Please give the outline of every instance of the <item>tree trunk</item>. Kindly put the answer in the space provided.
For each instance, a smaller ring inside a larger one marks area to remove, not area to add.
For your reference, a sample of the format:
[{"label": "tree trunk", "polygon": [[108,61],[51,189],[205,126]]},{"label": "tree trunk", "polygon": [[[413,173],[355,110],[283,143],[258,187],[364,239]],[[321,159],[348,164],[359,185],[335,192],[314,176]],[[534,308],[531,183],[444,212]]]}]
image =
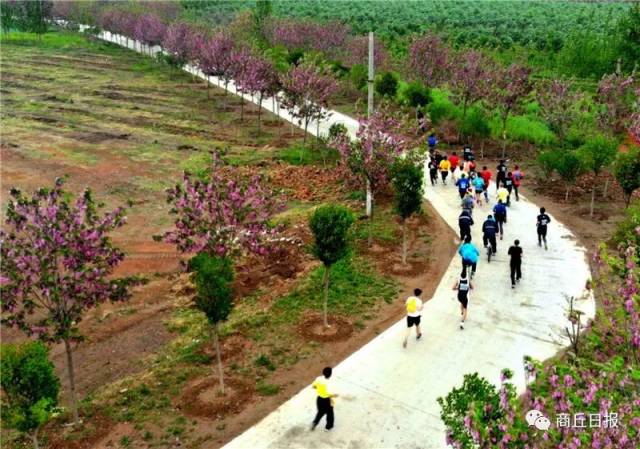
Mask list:
[{"label": "tree trunk", "polygon": [[323,293],[324,297],[323,312],[323,322],[325,327],[329,327],[327,316],[328,303],[329,281],[329,274],[330,266],[325,265],[325,271],[323,277]]},{"label": "tree trunk", "polygon": [[244,110],[244,99],[242,95],[241,96],[241,102],[240,100],[241,108],[241,122],[243,122]]},{"label": "tree trunk", "polygon": [[258,106],[258,137],[260,136],[261,132],[261,110],[262,98],[262,94],[260,94]]},{"label": "tree trunk", "polygon": [[625,194],[625,209],[627,209],[629,207],[632,195],[633,194]]},{"label": "tree trunk", "polygon": [[603,193],[603,198],[606,198],[607,196],[609,184],[609,179],[606,179]]},{"label": "tree trunk", "polygon": [[374,215],[373,210],[373,200],[371,203],[371,208],[369,217],[368,238],[368,247],[371,247],[373,242],[373,237],[372,232]]},{"label": "tree trunk", "polygon": [[595,192],[595,184],[592,188],[592,192],[590,206],[590,218],[594,217],[593,216],[594,210]]},{"label": "tree trunk", "polygon": [[304,135],[303,140],[303,145],[305,145],[306,147],[307,131],[308,127],[309,119],[305,119]]},{"label": "tree trunk", "polygon": [[207,88],[207,100],[210,100],[210,85],[208,77],[208,75],[205,80]]},{"label": "tree trunk", "polygon": [[68,339],[64,340],[66,354],[67,358],[67,367],[70,386],[70,391],[71,407],[73,415],[74,424],[79,422],[77,406],[76,390],[75,381],[73,359],[71,345]]},{"label": "tree trunk", "polygon": [[213,333],[212,331],[213,336],[214,344],[216,352],[216,356],[218,372],[220,387],[222,395],[226,394],[225,393],[225,389],[223,371],[220,350],[218,332],[218,325],[217,323],[213,325]]},{"label": "tree trunk", "polygon": [[38,430],[38,428],[37,427],[31,436],[33,444],[33,448],[35,449],[39,449]]},{"label": "tree trunk", "polygon": [[402,221],[402,233],[403,237],[402,246],[402,264],[406,266],[407,252],[407,248],[406,227],[406,221],[404,218]]},{"label": "tree trunk", "polygon": [[565,203],[569,202],[568,201],[569,196],[570,186],[568,183],[566,187],[565,198]]},{"label": "tree trunk", "polygon": [[484,159],[484,148],[485,140],[483,137],[481,140],[481,149],[480,147],[481,153],[481,159]]},{"label": "tree trunk", "polygon": [[509,115],[506,115],[503,120],[502,129],[502,136],[503,140],[502,147],[502,158],[503,160],[506,156],[506,124],[508,116]]}]

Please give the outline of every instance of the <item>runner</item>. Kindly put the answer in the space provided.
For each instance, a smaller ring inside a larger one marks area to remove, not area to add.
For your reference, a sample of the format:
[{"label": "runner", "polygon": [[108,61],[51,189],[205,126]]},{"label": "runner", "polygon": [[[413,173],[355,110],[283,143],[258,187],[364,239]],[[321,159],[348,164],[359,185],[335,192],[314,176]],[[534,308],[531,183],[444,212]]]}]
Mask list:
[{"label": "runner", "polygon": [[519,244],[520,244],[519,240],[515,240],[514,245],[509,248],[508,253],[510,257],[510,274],[512,289],[515,288],[516,282],[519,282],[522,276],[521,269],[521,264],[523,251]]},{"label": "runner", "polygon": [[460,240],[464,242],[467,237],[469,238],[469,241],[471,241],[471,227],[474,223],[471,214],[467,209],[463,209],[459,217]]},{"label": "runner", "polygon": [[507,221],[507,209],[504,203],[500,199],[493,209],[494,215],[500,235],[500,240],[503,240],[503,235],[504,225]]},{"label": "runner", "polygon": [[409,296],[405,303],[407,314],[407,328],[403,343],[403,348],[406,348],[409,335],[410,335],[411,327],[416,326],[416,339],[418,340],[421,338],[422,334],[420,330],[420,325],[421,313],[423,306],[420,296],[422,292],[418,287],[414,291],[414,296]]},{"label": "runner", "polygon": [[443,185],[446,185],[446,179],[449,173],[449,172],[451,165],[447,158],[446,154],[441,161],[440,160],[439,167],[440,171]]},{"label": "runner", "polygon": [[459,195],[461,200],[465,198],[464,197],[469,187],[469,180],[466,176],[465,173],[462,173],[459,178],[455,183],[458,188]]},{"label": "runner", "polygon": [[506,177],[503,182],[504,186],[507,190],[509,195],[507,203],[510,207],[510,198],[512,193],[513,187],[513,176],[512,172],[508,172]]},{"label": "runner", "polygon": [[464,146],[463,153],[463,157],[465,161],[471,161],[473,157],[473,152],[471,146],[467,144],[467,145]]},{"label": "runner", "polygon": [[453,173],[459,165],[460,159],[457,155],[456,152],[452,152],[451,156],[449,157],[449,161],[451,165],[450,170],[453,176]]},{"label": "runner", "polygon": [[430,158],[428,164],[430,179],[430,180],[433,187],[437,183],[438,177],[437,175],[438,167],[434,159]]},{"label": "runner", "polygon": [[519,201],[519,192],[518,190],[524,177],[524,173],[520,170],[518,165],[515,165],[515,168],[512,175],[513,183],[513,188],[515,193],[515,197],[516,201]]},{"label": "runner", "polygon": [[428,138],[427,141],[429,148],[430,151],[434,151],[437,144],[437,139],[435,135],[435,133],[431,133]]},{"label": "runner", "polygon": [[485,182],[484,184],[484,179],[480,176],[475,176],[472,182],[475,190],[476,201],[478,205],[482,205],[482,195],[484,190]]},{"label": "runner", "polygon": [[498,166],[497,165],[496,174],[497,177],[496,182],[496,187],[499,188],[501,184],[502,182],[503,184],[506,177],[507,171],[507,167],[505,161],[506,160],[500,160],[500,162]]},{"label": "runner", "polygon": [[311,387],[317,391],[317,398],[316,402],[317,406],[317,413],[312,423],[311,428],[312,432],[314,430],[322,418],[326,415],[326,425],[325,429],[328,431],[333,428],[334,424],[333,398],[337,398],[338,394],[333,393],[329,380],[332,374],[332,367],[325,367],[323,370],[323,375],[316,378]]},{"label": "runner", "polygon": [[[510,200],[509,191],[504,187],[499,187],[496,192],[496,197],[498,201],[502,201],[505,205],[505,206],[509,206],[510,204]],[[498,183],[497,186],[498,187]]]},{"label": "runner", "polygon": [[466,193],[462,201],[461,205],[463,210],[467,210],[468,211],[470,216],[472,216],[474,205],[474,200],[473,196],[472,189],[467,189]]},{"label": "runner", "polygon": [[483,168],[480,174],[484,181],[484,188],[483,190],[485,201],[488,205],[489,203],[489,198],[488,194],[489,186],[491,181],[492,175],[491,171],[485,166],[483,166]]},{"label": "runner", "polygon": [[496,233],[498,227],[496,221],[492,215],[489,214],[482,227],[483,235],[483,242],[485,249],[490,243],[491,245],[492,252],[494,256],[497,252]]},{"label": "runner", "polygon": [[542,242],[544,241],[544,247],[546,251],[548,249],[547,240],[546,235],[547,237],[547,226],[551,221],[550,217],[546,214],[546,210],[543,206],[540,210],[540,214],[537,217],[537,222],[536,222],[538,241],[538,246],[542,246]]},{"label": "runner", "polygon": [[464,244],[460,247],[458,252],[462,259],[463,272],[467,267],[471,267],[470,279],[473,279],[476,271],[477,263],[479,256],[479,252],[477,248],[471,243],[471,237],[467,236],[465,239]]},{"label": "runner", "polygon": [[467,270],[463,269],[460,279],[453,285],[453,290],[457,290],[457,294],[458,300],[460,304],[461,316],[460,329],[464,329],[464,324],[467,318],[467,314],[469,295],[471,289],[473,289],[473,285],[467,277]]}]

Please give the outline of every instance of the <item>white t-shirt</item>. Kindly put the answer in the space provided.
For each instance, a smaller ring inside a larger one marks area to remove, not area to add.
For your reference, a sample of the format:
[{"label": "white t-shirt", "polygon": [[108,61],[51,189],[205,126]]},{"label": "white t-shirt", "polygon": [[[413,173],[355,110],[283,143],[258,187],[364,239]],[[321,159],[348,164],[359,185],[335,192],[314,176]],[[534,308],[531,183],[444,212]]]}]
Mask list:
[{"label": "white t-shirt", "polygon": [[413,317],[417,317],[421,315],[421,312],[423,305],[422,301],[418,298],[414,296],[410,296],[406,301],[405,303],[405,307],[408,307],[409,303],[411,300],[415,300],[416,304],[416,311],[414,312],[408,312],[407,310],[407,315]]}]

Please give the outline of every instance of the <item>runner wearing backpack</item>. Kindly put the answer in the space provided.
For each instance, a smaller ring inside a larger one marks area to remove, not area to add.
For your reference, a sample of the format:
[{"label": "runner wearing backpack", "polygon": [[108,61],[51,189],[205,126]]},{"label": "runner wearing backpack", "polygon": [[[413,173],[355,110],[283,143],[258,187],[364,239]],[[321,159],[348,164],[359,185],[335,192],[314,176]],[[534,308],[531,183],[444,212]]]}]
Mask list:
[{"label": "runner wearing backpack", "polygon": [[512,174],[513,183],[513,187],[516,201],[519,201],[519,192],[518,190],[521,184],[524,177],[524,173],[520,170],[518,165],[515,165],[515,168]]},{"label": "runner wearing backpack", "polygon": [[411,329],[415,325],[416,327],[416,339],[419,340],[422,335],[420,327],[421,312],[424,304],[420,298],[422,292],[420,288],[415,288],[413,296],[409,296],[405,302],[405,306],[407,314],[407,328],[403,342],[403,348],[406,348]]}]

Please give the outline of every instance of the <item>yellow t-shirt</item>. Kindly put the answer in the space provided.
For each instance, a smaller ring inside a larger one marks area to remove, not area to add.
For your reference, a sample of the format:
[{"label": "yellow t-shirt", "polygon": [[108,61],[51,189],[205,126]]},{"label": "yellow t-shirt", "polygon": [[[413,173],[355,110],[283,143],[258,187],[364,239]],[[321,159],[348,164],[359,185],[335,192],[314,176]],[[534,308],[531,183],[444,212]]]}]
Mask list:
[{"label": "yellow t-shirt", "polygon": [[502,187],[498,189],[496,193],[498,199],[501,200],[502,200],[503,203],[506,203],[509,193],[507,189],[503,187]]},{"label": "yellow t-shirt", "polygon": [[442,160],[439,165],[440,170],[445,171],[445,170],[449,170],[451,166],[450,162],[447,160]]},{"label": "yellow t-shirt", "polygon": [[328,379],[323,376],[318,376],[315,380],[312,385],[316,390],[319,397],[324,398],[329,398],[330,396],[328,381]]}]

